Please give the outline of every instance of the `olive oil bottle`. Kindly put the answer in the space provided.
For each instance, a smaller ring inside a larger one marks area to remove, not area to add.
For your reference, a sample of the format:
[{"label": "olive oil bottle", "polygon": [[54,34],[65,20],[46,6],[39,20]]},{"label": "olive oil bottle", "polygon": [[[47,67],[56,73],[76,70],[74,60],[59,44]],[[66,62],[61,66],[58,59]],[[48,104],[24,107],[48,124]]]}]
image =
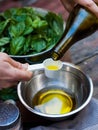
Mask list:
[{"label": "olive oil bottle", "polygon": [[54,48],[52,54],[52,59],[55,60],[59,60],[70,47],[78,41],[90,35],[95,32],[98,28],[98,19],[94,14],[84,7],[80,5],[76,5],[71,12],[66,23],[66,27],[64,33],[62,37],[58,43]]}]

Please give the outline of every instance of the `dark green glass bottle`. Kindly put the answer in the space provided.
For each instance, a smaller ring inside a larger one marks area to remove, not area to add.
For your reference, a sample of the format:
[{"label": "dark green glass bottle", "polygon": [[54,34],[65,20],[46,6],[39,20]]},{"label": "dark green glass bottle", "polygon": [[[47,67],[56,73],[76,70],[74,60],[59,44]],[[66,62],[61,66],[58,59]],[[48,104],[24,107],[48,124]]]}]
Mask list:
[{"label": "dark green glass bottle", "polygon": [[76,5],[73,9],[69,16],[69,17],[66,23],[66,27],[63,35],[59,42],[57,43],[53,50],[52,55],[53,60],[59,60],[70,47],[78,41],[90,35],[95,32],[98,28],[98,18],[92,13],[88,10],[82,6],[80,5]]}]

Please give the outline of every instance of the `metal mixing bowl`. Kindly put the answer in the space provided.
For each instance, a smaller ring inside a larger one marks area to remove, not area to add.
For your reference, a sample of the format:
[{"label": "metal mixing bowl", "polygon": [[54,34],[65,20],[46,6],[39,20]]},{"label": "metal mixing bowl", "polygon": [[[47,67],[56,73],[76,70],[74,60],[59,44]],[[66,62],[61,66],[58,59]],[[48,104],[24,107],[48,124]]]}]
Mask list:
[{"label": "metal mixing bowl", "polygon": [[[19,98],[21,102],[31,113],[35,113],[35,114],[40,116],[44,118],[46,118],[50,120],[54,120],[58,121],[59,120],[66,119],[74,115],[83,109],[90,101],[92,97],[93,91],[93,84],[91,78],[82,71],[79,68],[72,64],[64,62],[62,68],[58,74],[56,74],[55,78],[48,78],[45,76],[43,64],[38,64],[32,65],[28,68],[33,72],[33,76],[31,80],[27,82],[20,82],[18,85],[17,90]],[[75,95],[77,102],[77,107],[73,110],[65,114],[47,114],[39,112],[32,108],[32,99],[36,93],[40,91],[40,90],[44,88],[49,89],[47,88],[51,86],[58,86],[58,88],[62,88],[66,89],[66,91],[71,93]]]}]

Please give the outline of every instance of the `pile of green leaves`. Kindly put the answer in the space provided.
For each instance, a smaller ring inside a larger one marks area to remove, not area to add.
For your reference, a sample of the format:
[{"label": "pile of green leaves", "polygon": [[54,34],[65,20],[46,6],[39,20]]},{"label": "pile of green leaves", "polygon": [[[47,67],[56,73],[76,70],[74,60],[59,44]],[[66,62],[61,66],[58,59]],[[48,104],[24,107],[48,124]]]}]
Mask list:
[{"label": "pile of green leaves", "polygon": [[50,49],[55,45],[62,35],[64,29],[63,28],[63,20],[61,16],[56,14],[52,12],[49,12],[45,14],[41,13],[34,8],[30,7],[25,7],[21,8],[13,8],[9,9],[4,12],[0,14],[0,52],[5,52],[9,54],[10,55],[23,55],[36,54],[45,50]]}]

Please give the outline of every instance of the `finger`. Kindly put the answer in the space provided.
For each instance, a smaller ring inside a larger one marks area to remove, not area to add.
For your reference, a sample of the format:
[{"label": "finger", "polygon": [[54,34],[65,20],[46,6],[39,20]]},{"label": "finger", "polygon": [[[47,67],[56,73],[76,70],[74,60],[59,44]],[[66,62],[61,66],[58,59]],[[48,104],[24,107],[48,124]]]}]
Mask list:
[{"label": "finger", "polygon": [[13,59],[9,57],[9,58],[8,62],[14,67],[20,69],[24,69],[25,71],[28,67],[28,63],[23,64],[14,60]]},{"label": "finger", "polygon": [[14,71],[12,72],[13,76],[11,76],[15,79],[13,80],[20,81],[27,81],[31,79],[32,75],[33,75],[31,71],[21,70],[16,68],[12,70]]},{"label": "finger", "polygon": [[1,56],[0,60],[11,64],[12,66],[16,67],[16,68],[21,66],[22,65],[18,62],[14,60],[8,55],[5,53],[1,53],[0,51],[0,58]]},{"label": "finger", "polygon": [[75,4],[76,3],[72,0],[60,0],[63,5],[68,12],[70,12],[73,8]]},{"label": "finger", "polygon": [[98,17],[98,7],[96,3],[92,0],[75,0],[76,2],[82,5],[87,8]]}]

